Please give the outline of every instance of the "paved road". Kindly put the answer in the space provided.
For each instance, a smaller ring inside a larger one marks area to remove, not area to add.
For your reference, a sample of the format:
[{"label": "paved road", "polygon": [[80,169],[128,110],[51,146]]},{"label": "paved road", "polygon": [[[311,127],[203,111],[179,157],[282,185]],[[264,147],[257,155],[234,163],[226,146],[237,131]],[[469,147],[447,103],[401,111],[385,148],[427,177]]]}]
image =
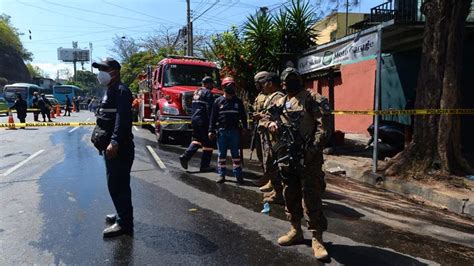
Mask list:
[{"label": "paved road", "polygon": [[[179,168],[178,155],[165,146],[158,146],[149,131],[141,128],[134,129],[136,145],[136,158],[132,171],[132,186],[136,228],[134,237],[124,236],[110,240],[103,240],[101,233],[105,226],[103,216],[114,211],[106,189],[104,163],[89,141],[91,128],[51,127],[22,130],[0,130],[0,261],[0,265],[41,263],[90,264],[240,264],[286,264],[299,265],[322,264],[312,257],[309,239],[305,244],[283,248],[275,244],[276,239],[289,228],[281,207],[272,207],[270,215],[261,214],[261,196],[253,186],[239,187],[230,182],[223,185],[214,184],[214,173],[201,174],[196,172],[198,164],[196,159],[187,173]],[[324,201],[325,212],[329,221],[329,228],[325,240],[332,259],[326,263],[354,265],[434,265],[438,264],[471,265],[474,258],[474,222],[466,218],[444,213],[425,206],[420,206],[390,193],[361,185],[339,177],[328,176],[328,189]],[[56,121],[80,121],[95,120],[89,112],[82,112],[66,118],[62,117]],[[156,153],[157,158],[152,157],[147,145]],[[248,172],[248,178],[255,177],[254,173]],[[6,117],[0,117],[0,122],[6,121]]]}]

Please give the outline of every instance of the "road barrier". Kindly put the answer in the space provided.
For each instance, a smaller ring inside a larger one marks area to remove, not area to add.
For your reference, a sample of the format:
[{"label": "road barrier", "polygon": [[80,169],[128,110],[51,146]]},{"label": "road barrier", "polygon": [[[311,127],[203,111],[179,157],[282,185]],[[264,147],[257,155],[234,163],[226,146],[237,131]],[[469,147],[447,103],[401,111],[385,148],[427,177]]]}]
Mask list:
[{"label": "road barrier", "polygon": [[[413,110],[383,110],[377,111],[373,110],[361,111],[349,111],[339,110],[330,112],[335,115],[404,115],[474,115],[474,109],[415,109]],[[69,127],[90,126],[94,126],[97,124],[94,122],[32,122],[30,123],[0,123],[0,128],[25,127]],[[190,124],[192,121],[160,121],[159,123],[162,125],[177,124]],[[133,125],[137,126],[148,125],[154,125],[156,122],[133,122]],[[28,109],[31,110],[37,110],[35,109]]]}]

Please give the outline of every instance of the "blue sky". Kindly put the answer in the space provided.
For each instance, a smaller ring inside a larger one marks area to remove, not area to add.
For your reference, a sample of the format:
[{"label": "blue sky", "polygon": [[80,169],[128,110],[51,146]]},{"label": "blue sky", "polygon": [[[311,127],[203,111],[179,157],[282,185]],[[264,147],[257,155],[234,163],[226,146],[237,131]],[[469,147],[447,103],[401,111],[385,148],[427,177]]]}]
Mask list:
[{"label": "blue sky", "polygon": [[[93,45],[93,60],[113,55],[109,50],[112,46],[112,40],[114,36],[130,36],[136,39],[144,38],[158,29],[167,28],[176,32],[186,24],[186,0],[70,0],[66,1],[56,0],[0,0],[0,12],[11,16],[12,24],[25,34],[21,38],[24,45],[34,56],[33,64],[41,68],[54,79],[58,69],[72,68],[72,64],[60,62],[57,58],[57,47],[72,48],[72,41],[78,41],[79,48],[88,48],[90,41]],[[212,33],[225,31],[232,25],[241,25],[247,15],[252,14],[261,6],[266,6],[272,9],[288,1],[280,0],[221,0],[207,12],[196,20],[194,26],[195,32]],[[217,0],[191,0],[191,7],[195,17],[213,5]],[[360,7],[353,8],[352,12],[368,12],[370,8],[384,2],[384,0],[362,0]],[[312,3],[321,2],[324,10],[332,0],[311,0]],[[32,33],[30,41],[28,34],[29,29]],[[90,69],[88,62],[83,68]]]}]

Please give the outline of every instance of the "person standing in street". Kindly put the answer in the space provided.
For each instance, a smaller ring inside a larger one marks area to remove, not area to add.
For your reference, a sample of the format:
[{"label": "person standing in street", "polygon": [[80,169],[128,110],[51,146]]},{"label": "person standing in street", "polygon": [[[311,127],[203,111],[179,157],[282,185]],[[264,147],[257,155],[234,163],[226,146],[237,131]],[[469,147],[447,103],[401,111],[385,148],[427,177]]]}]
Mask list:
[{"label": "person standing in street", "polygon": [[[304,239],[301,227],[301,220],[304,216],[308,224],[308,228],[312,233],[312,246],[315,258],[323,260],[328,258],[328,253],[324,246],[322,235],[327,228],[327,220],[322,211],[322,195],[325,189],[324,171],[322,171],[323,159],[322,151],[329,135],[329,128],[326,117],[330,115],[330,110],[328,100],[317,93],[308,91],[303,88],[302,82],[299,72],[294,68],[287,68],[282,72],[281,77],[283,87],[288,94],[280,99],[275,107],[276,113],[272,113],[271,119],[262,118],[262,125],[267,127],[270,133],[274,134],[276,138],[292,135],[294,140],[289,149],[281,149],[275,156],[280,159],[278,165],[284,185],[283,193],[285,201],[285,211],[292,227],[289,232],[278,239],[278,244],[285,246],[301,243]],[[291,159],[283,159],[290,155]]]},{"label": "person standing in street", "polygon": [[[12,105],[11,109],[15,109],[17,112],[17,117],[20,121],[20,123],[25,123],[25,121],[27,114],[27,104],[25,100],[23,99],[21,94],[19,93],[18,92],[16,102],[15,100],[13,107]],[[21,127],[21,129],[25,129],[25,127]]]},{"label": "person standing in street", "polygon": [[43,118],[43,122],[46,122],[46,117],[48,117],[48,122],[54,122],[51,120],[50,109],[51,107],[52,109],[52,105],[47,98],[46,98],[44,93],[42,93],[41,96],[38,101],[38,106],[41,112]]},{"label": "person standing in street", "polygon": [[214,170],[210,168],[210,163],[213,151],[212,144],[208,136],[209,122],[211,113],[211,109],[214,101],[211,91],[213,87],[214,83],[213,79],[209,76],[205,76],[202,81],[202,87],[194,92],[192,103],[192,113],[191,120],[193,131],[192,141],[190,145],[183,154],[179,157],[181,165],[184,169],[188,169],[188,162],[200,147],[203,150],[200,167],[200,172],[208,172]]},{"label": "person standing in street", "polygon": [[75,96],[74,103],[76,108],[76,112],[79,112],[80,110],[80,96],[76,97]]},{"label": "person standing in street", "polygon": [[[35,91],[33,94],[32,101],[32,108],[35,109],[39,109],[38,102],[39,101],[38,92]],[[33,111],[34,119],[35,122],[37,122],[39,121],[38,116],[39,116],[39,112],[40,111],[37,110]]]},{"label": "person standing in street", "polygon": [[[252,138],[254,144],[253,148],[256,150],[257,157],[260,164],[261,164],[262,170],[264,170],[263,161],[263,155],[261,139],[260,133],[258,127],[258,114],[263,111],[263,105],[267,96],[263,91],[261,82],[263,78],[265,78],[268,73],[267,71],[262,71],[257,73],[254,77],[254,83],[256,88],[259,93],[254,101],[253,108],[253,112],[252,116],[254,123],[254,129]],[[259,179],[252,182],[255,186],[262,186],[269,182],[269,179],[267,175],[263,175],[263,177]]]},{"label": "person standing in street", "polygon": [[[264,193],[264,202],[279,204],[284,204],[283,195],[283,187],[278,167],[274,162],[275,158],[271,148],[276,144],[276,138],[271,134],[268,131],[261,123],[258,123],[263,153],[263,161],[264,175],[268,176],[269,182],[259,189]],[[269,115],[267,110],[272,106],[276,105],[279,100],[285,96],[281,91],[280,83],[280,77],[275,73],[269,73],[264,77],[262,78],[261,83],[263,93],[267,96],[263,104],[262,111],[253,116],[256,122]]]},{"label": "person standing in street", "polygon": [[230,149],[233,167],[233,174],[239,184],[243,184],[241,161],[242,159],[239,152],[240,144],[240,131],[241,129],[246,131],[248,127],[247,121],[247,117],[243,103],[236,95],[236,88],[235,81],[229,77],[225,77],[222,82],[222,86],[224,91],[224,95],[215,100],[212,109],[209,128],[209,139],[214,140],[217,135],[218,157],[218,169],[219,179],[215,182],[220,183],[225,182],[227,149]]},{"label": "person standing in street", "polygon": [[100,151],[104,157],[106,169],[107,181],[108,189],[117,213],[107,215],[105,220],[110,226],[103,231],[103,237],[113,237],[125,234],[133,234],[133,213],[132,198],[130,183],[131,176],[130,175],[132,166],[134,159],[134,146],[132,130],[132,115],[131,111],[132,97],[132,93],[126,86],[121,83],[120,74],[121,65],[112,58],[107,58],[99,63],[95,62],[91,65],[99,70],[97,77],[100,85],[108,86],[97,113],[97,125],[101,125],[107,136],[112,136],[105,142],[109,143],[104,151]]},{"label": "person standing in street", "polygon": [[71,112],[71,98],[70,100],[69,95],[66,94],[65,107],[65,116],[70,116]]},{"label": "person standing in street", "polygon": [[140,104],[140,100],[135,93],[133,96],[132,108],[133,118],[133,122],[138,122],[138,117]]}]

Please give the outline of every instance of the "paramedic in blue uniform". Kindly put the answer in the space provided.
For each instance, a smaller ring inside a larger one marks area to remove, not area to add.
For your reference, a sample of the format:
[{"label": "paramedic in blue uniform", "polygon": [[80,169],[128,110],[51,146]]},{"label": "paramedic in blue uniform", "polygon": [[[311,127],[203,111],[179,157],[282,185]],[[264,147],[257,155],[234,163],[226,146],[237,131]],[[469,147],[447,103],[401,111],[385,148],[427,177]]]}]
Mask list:
[{"label": "paramedic in blue uniform", "polygon": [[201,147],[203,151],[201,159],[200,172],[208,172],[214,170],[209,167],[213,151],[212,144],[208,137],[209,122],[212,105],[214,101],[211,91],[214,84],[213,79],[209,76],[205,76],[202,81],[202,87],[194,92],[192,103],[192,113],[191,120],[193,131],[192,142],[185,152],[179,157],[181,165],[184,169],[188,169],[188,162]]},{"label": "paramedic in blue uniform", "polygon": [[240,130],[242,129],[246,131],[248,127],[247,122],[247,116],[242,101],[236,95],[235,87],[236,88],[234,80],[229,77],[225,77],[222,82],[222,86],[225,94],[214,101],[209,128],[209,138],[214,139],[217,135],[218,157],[218,169],[219,179],[215,182],[220,183],[225,182],[227,149],[230,149],[231,153],[233,168],[233,174],[239,184],[243,183],[242,175],[241,159],[239,151],[240,147]]},{"label": "paramedic in blue uniform", "polygon": [[133,208],[131,199],[130,176],[131,169],[134,159],[134,146],[132,130],[132,115],[131,111],[132,97],[132,93],[126,86],[121,83],[120,76],[121,65],[112,58],[107,58],[99,63],[93,63],[93,67],[99,70],[98,76],[99,84],[108,86],[106,92],[103,98],[97,113],[97,120],[107,121],[111,126],[107,127],[111,134],[111,141],[103,155],[105,160],[108,189],[117,213],[107,215],[105,220],[110,225],[103,232],[103,237],[113,237],[125,234],[133,234]]}]

